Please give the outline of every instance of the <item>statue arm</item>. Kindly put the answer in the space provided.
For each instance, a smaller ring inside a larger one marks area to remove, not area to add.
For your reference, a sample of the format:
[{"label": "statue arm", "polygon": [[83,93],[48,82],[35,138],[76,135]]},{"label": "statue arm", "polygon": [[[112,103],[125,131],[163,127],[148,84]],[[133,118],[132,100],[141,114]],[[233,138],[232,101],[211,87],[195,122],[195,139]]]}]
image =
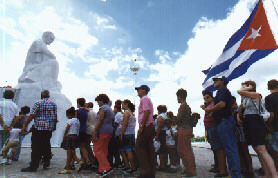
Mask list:
[{"label": "statue arm", "polygon": [[37,41],[36,48],[34,52],[37,53],[42,53],[49,56],[50,58],[55,59],[56,59],[56,56],[47,48],[46,44],[42,41]]}]

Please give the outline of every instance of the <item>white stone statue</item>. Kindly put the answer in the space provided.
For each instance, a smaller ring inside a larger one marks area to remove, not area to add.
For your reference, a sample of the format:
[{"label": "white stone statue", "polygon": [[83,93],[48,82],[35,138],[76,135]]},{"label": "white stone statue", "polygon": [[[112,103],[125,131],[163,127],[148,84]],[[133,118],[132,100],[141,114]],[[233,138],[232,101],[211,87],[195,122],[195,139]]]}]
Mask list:
[{"label": "white stone statue", "polygon": [[[61,142],[65,128],[67,120],[66,116],[65,111],[73,105],[68,98],[63,94],[61,92],[62,85],[58,81],[59,65],[54,54],[46,47],[53,42],[55,38],[53,32],[44,32],[41,39],[34,41],[28,51],[22,75],[19,78],[17,87],[20,91],[17,101],[18,106],[22,107],[26,105],[32,108],[35,102],[40,100],[40,95],[41,91],[46,89],[50,91],[50,99],[57,104],[58,112],[58,119],[57,130],[54,132],[51,140],[52,146],[59,145]],[[28,145],[31,143],[30,139],[30,135],[27,135],[23,141],[23,145]]]},{"label": "white stone statue", "polygon": [[22,75],[19,77],[18,82],[21,83],[26,83],[41,82],[42,88],[47,89],[53,89],[57,88],[59,91],[61,88],[60,83],[57,81],[58,77],[59,69],[59,65],[54,54],[49,50],[48,51],[47,45],[49,45],[54,41],[55,37],[53,33],[51,32],[44,32],[41,39],[34,41],[28,51]]}]

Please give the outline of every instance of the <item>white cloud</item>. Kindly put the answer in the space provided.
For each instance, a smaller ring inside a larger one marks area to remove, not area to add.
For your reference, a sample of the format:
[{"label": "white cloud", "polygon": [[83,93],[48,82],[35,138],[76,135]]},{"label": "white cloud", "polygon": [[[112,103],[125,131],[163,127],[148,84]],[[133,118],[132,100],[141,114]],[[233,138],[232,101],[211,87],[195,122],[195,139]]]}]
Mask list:
[{"label": "white cloud", "polygon": [[108,0],[101,0],[102,2],[106,2]]},{"label": "white cloud", "polygon": [[[206,17],[202,17],[193,29],[194,36],[187,42],[188,50],[174,63],[165,62],[166,58],[163,56],[167,56],[168,52],[156,51],[155,55],[161,59],[159,63],[149,66],[153,71],[149,78],[146,80],[156,82],[155,86],[151,90],[150,94],[153,100],[155,106],[161,104],[165,104],[176,113],[178,108],[175,93],[180,87],[185,88],[188,92],[188,102],[191,107],[193,112],[200,112],[203,116],[204,112],[199,107],[203,102],[202,95],[201,93],[203,89],[201,85],[205,77],[205,76],[201,71],[208,68],[219,56],[228,40],[243,24],[249,16],[251,11],[255,4],[254,0],[240,0],[230,11],[225,19],[219,20],[213,20]],[[278,65],[277,56],[278,50],[267,57],[252,65],[246,74],[239,78],[231,82],[228,86],[233,94],[238,98],[238,104],[240,101],[239,96],[235,91],[240,88],[240,83],[246,80],[256,80],[259,92],[265,96],[269,93],[266,86],[268,80],[278,77],[278,72],[274,66]],[[194,130],[195,135],[204,135],[204,128],[203,123],[202,119],[200,124]],[[268,9],[267,13],[271,15],[272,29],[276,28],[278,20],[274,19],[275,15]],[[267,9],[270,5],[265,5]]]},{"label": "white cloud", "polygon": [[95,29],[100,30],[107,29],[111,29],[115,30],[118,28],[114,25],[108,24],[112,22],[113,22],[113,18],[111,17],[101,17],[96,14],[91,15],[96,18],[97,26],[95,26]]}]

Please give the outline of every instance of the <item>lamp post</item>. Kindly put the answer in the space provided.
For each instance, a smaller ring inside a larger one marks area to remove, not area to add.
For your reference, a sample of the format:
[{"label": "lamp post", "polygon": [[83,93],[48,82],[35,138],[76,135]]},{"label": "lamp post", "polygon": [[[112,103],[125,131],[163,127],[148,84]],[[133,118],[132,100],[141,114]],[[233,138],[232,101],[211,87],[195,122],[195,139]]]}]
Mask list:
[{"label": "lamp post", "polygon": [[[133,61],[132,67],[131,65],[130,69],[133,73],[133,92],[135,92],[134,89],[136,85],[136,76],[138,72],[140,69],[141,68],[137,65],[137,61],[135,58]],[[136,93],[134,93],[134,104],[135,106],[135,101]]]}]

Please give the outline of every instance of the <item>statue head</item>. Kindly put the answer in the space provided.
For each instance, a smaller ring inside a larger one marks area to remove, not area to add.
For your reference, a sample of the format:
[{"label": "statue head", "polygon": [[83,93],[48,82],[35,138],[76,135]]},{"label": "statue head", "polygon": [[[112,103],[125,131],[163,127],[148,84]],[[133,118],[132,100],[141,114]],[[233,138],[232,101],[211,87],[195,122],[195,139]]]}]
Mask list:
[{"label": "statue head", "polygon": [[43,33],[42,38],[44,42],[48,45],[49,45],[54,41],[55,37],[53,33],[49,31],[47,31]]}]

